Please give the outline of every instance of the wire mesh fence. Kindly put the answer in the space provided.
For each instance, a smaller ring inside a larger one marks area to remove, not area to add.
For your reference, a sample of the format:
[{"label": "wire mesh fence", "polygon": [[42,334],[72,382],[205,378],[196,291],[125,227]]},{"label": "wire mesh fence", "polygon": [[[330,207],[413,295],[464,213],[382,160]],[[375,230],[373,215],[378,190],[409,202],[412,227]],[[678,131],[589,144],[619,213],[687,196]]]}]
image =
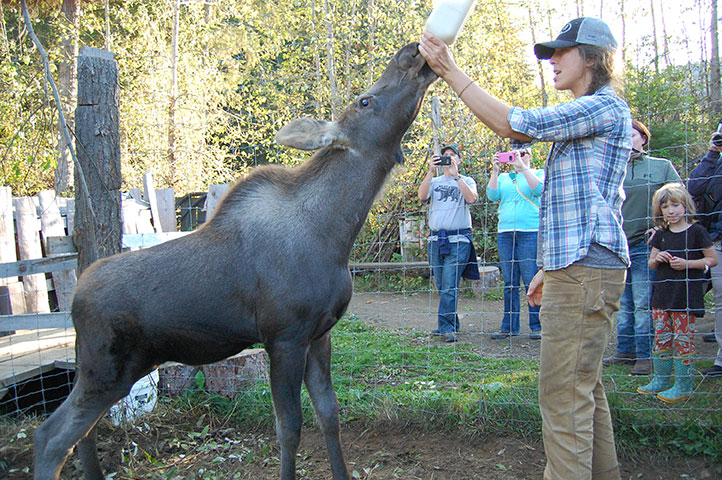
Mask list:
[{"label": "wire mesh fence", "polygon": [[[428,262],[426,208],[415,195],[433,149],[428,114],[424,110],[404,143],[405,166],[396,169],[354,245],[349,263],[355,291],[346,314],[334,329],[332,372],[344,422],[358,417],[399,419],[403,424],[433,421],[539,434],[541,426],[537,395],[540,340],[533,337],[523,286],[512,294],[519,296],[519,333],[497,338],[505,315],[512,316],[505,294],[498,240],[499,206],[485,194],[491,173],[491,154],[509,147],[482,129],[457,98],[444,98],[445,127],[437,135],[462,145],[462,173],[475,179],[480,199],[471,207],[472,235],[483,277],[477,281],[461,281],[457,314],[461,325],[457,341],[448,343],[431,332],[436,328],[439,298]],[[206,97],[186,92],[175,110],[175,147],[168,149],[169,126],[167,94],[160,79],[149,92],[121,102],[124,140],[122,162],[128,188],[142,185],[142,173],[154,169],[160,184],[186,192],[174,198],[178,232],[194,231],[208,221],[207,194],[200,186],[245,176],[263,164],[297,165],[303,157],[277,148],[267,131],[278,128],[281,108],[249,112],[241,104],[200,115],[197,106],[211,104]],[[632,375],[632,362],[604,367],[603,379],[617,432],[642,438],[669,432],[672,439],[707,438],[722,427],[722,383],[719,378],[704,377],[699,372],[712,365],[720,347],[703,336],[714,332],[716,309],[713,290],[705,296],[706,313],[695,324],[696,363],[692,398],[674,405],[663,404],[652,396],[637,393],[637,388],[649,381],[650,375]],[[7,334],[0,337],[0,417],[47,416],[62,402],[72,388],[75,338],[68,314],[59,309],[54,284],[45,288],[52,275],[42,271],[42,287],[25,287],[21,297],[34,288],[49,293],[48,311],[61,315],[67,327],[44,328],[31,311],[17,329],[0,326]],[[143,379],[131,399],[118,406],[129,420],[157,397],[166,400],[185,395],[199,396],[204,402],[236,402],[243,405],[249,418],[273,418],[266,357],[262,350],[253,350],[209,367],[160,365],[158,379]],[[678,106],[666,108],[662,98],[636,99],[637,117],[664,133],[664,149],[650,149],[650,154],[671,159],[684,182],[709,144],[707,102],[702,102],[699,66],[689,63],[668,83],[655,84],[642,68],[635,80],[673,95],[687,95]],[[239,85],[245,101],[255,97],[256,88],[300,89],[314,79],[309,71],[279,75],[270,82],[265,71],[255,84]],[[327,106],[310,105],[313,93],[296,105],[282,105],[300,114],[330,113]],[[542,169],[548,146],[535,146],[531,166]],[[501,93],[510,100],[529,101],[505,80]],[[614,327],[604,357],[613,357],[619,339]],[[118,60],[132,73],[134,56],[122,51]],[[0,294],[0,303],[11,305],[16,294],[9,288]],[[348,78],[372,78],[361,67],[349,70]],[[484,69],[476,73],[491,85],[501,81]],[[310,400],[304,392],[303,403],[305,418],[314,416]],[[33,144],[19,149],[17,158],[32,157]],[[161,77],[168,73],[154,65],[151,69]],[[72,233],[65,213],[65,235]],[[671,88],[689,82],[690,89]],[[53,137],[52,126],[41,131]],[[42,249],[46,248],[45,236],[40,236]],[[15,251],[14,237],[8,246]]]},{"label": "wire mesh fence", "polygon": [[[540,340],[532,335],[523,284],[514,294],[520,295],[519,332],[497,339],[505,312],[504,286],[494,225],[497,205],[484,195],[489,175],[483,173],[475,177],[480,194],[478,202],[471,207],[474,219],[473,238],[483,276],[481,280],[460,282],[458,312],[461,326],[456,343],[447,343],[431,332],[436,328],[439,297],[428,265],[426,211],[413,200],[404,200],[397,211],[374,212],[367,221],[368,231],[362,231],[349,264],[354,284],[354,294],[346,314],[333,331],[334,350],[333,373],[342,411],[355,416],[361,410],[370,416],[387,415],[421,421],[425,416],[446,417],[448,421],[494,418],[497,422],[534,432],[541,426],[536,395]],[[694,426],[713,429],[719,428],[722,387],[718,379],[701,376],[698,371],[711,365],[717,354],[717,342],[704,342],[704,335],[714,332],[715,307],[712,290],[705,298],[706,315],[697,319],[695,340],[697,365],[693,380],[694,394],[690,400],[671,406],[637,392],[637,387],[649,382],[649,375],[632,375],[632,363],[604,367],[604,381],[615,421],[620,430],[653,431]],[[50,413],[68,393],[72,385],[74,358],[74,333],[71,327],[60,329],[24,329],[0,338],[5,371],[0,409],[2,416]],[[271,405],[264,351],[254,350],[210,367],[194,368],[171,365],[160,366],[160,381],[153,391],[162,398],[204,392],[211,397],[242,398],[244,403],[266,409]],[[192,230],[205,223],[204,193],[183,195],[175,200],[178,230]],[[419,184],[406,184],[401,174],[391,179],[391,188],[415,192]],[[617,339],[615,328],[605,356],[614,356]],[[481,155],[464,159],[469,164],[487,162]],[[29,361],[37,363],[31,373],[21,373]],[[304,400],[307,415],[312,415],[309,399]],[[410,152],[424,157],[426,152]]]}]

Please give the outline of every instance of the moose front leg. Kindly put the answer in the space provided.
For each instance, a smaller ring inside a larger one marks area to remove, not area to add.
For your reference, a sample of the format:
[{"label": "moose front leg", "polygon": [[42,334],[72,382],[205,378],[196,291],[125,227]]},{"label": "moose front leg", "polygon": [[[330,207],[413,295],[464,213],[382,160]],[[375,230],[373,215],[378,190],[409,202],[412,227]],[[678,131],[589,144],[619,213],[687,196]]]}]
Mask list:
[{"label": "moose front leg", "polygon": [[300,440],[302,421],[302,414],[300,393],[305,367],[305,360],[306,346],[282,342],[274,342],[273,346],[266,346],[270,360],[270,383],[276,419],[276,429],[281,449],[281,457],[280,480],[296,480],[296,455]]},{"label": "moose front leg", "polygon": [[350,480],[343,456],[340,439],[339,412],[337,397],[333,388],[330,371],[331,347],[331,335],[330,330],[321,338],[311,343],[307,358],[305,377],[305,383],[314,406],[326,443],[334,480]]}]

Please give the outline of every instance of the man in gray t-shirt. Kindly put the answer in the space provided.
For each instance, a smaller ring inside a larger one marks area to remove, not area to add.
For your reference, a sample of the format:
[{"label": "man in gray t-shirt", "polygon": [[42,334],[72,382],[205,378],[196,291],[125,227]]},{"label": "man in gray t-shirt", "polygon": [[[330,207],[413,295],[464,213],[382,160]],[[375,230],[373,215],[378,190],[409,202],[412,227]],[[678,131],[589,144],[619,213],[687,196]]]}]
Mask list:
[{"label": "man in gray t-shirt", "polygon": [[[440,297],[438,313],[438,328],[432,332],[443,337],[447,343],[457,341],[456,333],[460,327],[457,314],[458,298],[458,289],[462,274],[468,278],[479,278],[476,266],[476,257],[471,238],[471,217],[469,205],[477,201],[478,196],[476,183],[471,177],[460,175],[458,170],[461,160],[459,148],[455,145],[447,145],[441,149],[442,156],[433,156],[429,162],[429,170],[419,186],[418,195],[421,202],[429,202],[429,223],[431,232],[428,238],[428,258]],[[433,178],[433,169],[443,165],[444,174]],[[448,164],[442,165],[442,159],[448,156]],[[472,270],[468,271],[470,265]]]}]

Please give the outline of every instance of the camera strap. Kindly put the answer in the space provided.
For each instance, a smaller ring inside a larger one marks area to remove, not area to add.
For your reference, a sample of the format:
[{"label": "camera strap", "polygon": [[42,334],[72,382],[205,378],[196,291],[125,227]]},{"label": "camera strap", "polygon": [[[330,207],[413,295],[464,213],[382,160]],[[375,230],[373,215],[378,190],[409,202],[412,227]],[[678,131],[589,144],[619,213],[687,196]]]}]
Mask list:
[{"label": "camera strap", "polygon": [[517,191],[523,198],[534,206],[536,210],[539,210],[539,206],[531,200],[524,195],[521,191],[518,186],[515,178],[513,178],[513,182],[515,187]]}]

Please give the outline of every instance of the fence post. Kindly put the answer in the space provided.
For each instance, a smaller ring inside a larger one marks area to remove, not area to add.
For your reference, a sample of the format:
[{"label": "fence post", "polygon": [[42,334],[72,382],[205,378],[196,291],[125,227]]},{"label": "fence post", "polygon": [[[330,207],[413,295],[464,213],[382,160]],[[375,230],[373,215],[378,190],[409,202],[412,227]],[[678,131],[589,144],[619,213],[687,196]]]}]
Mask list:
[{"label": "fence post", "polygon": [[[83,46],[78,61],[78,103],[75,120],[76,128],[76,146],[78,161],[83,171],[75,170],[76,208],[73,239],[78,251],[78,275],[97,259],[118,253],[121,249],[121,202],[120,193],[121,183],[118,96],[118,73],[117,64],[111,52]],[[90,199],[85,195],[79,175],[84,175]]]}]

